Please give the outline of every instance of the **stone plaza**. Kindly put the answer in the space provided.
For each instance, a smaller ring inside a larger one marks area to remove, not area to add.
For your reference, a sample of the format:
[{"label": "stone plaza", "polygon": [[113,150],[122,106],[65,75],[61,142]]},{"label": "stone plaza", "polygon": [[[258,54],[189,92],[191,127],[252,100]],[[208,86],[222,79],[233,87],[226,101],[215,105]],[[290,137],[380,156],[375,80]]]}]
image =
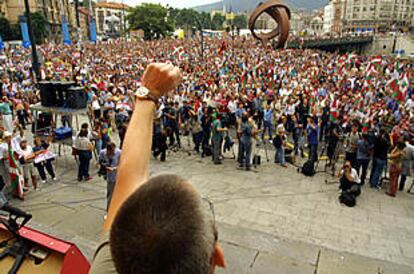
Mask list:
[{"label": "stone plaza", "polygon": [[[224,249],[228,268],[217,273],[321,273],[414,273],[414,196],[402,191],[394,199],[385,195],[383,191],[373,190],[365,186],[355,208],[348,208],[338,203],[338,184],[325,184],[325,179],[332,180],[331,176],[321,172],[312,178],[306,177],[296,171],[294,167],[283,168],[265,160],[259,168],[249,172],[238,170],[234,160],[228,159],[224,161],[224,165],[216,166],[211,163],[211,159],[189,154],[183,151],[168,154],[167,162],[163,163],[153,159],[151,165],[151,175],[166,173],[178,174],[192,183],[202,195],[213,202],[216,220],[219,232],[219,239]],[[69,149],[65,148],[55,163],[59,178],[58,182],[49,182],[42,185],[40,190],[29,192],[24,202],[13,201],[13,204],[33,214],[33,219],[29,225],[40,230],[78,245],[88,259],[92,259],[94,251],[99,241],[106,208],[106,182],[96,175],[97,170],[95,161],[91,162],[91,172],[94,177],[93,181],[80,183],[76,180],[77,164]]]}]

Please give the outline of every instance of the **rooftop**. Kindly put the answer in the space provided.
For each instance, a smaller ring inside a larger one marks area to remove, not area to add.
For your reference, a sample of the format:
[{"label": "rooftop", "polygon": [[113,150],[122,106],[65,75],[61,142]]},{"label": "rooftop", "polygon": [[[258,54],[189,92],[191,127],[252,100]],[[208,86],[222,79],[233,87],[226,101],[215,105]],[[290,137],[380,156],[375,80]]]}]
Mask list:
[{"label": "rooftop", "polygon": [[129,7],[128,5],[119,3],[109,2],[101,2],[96,4],[96,8],[100,8],[117,9],[128,9]]}]

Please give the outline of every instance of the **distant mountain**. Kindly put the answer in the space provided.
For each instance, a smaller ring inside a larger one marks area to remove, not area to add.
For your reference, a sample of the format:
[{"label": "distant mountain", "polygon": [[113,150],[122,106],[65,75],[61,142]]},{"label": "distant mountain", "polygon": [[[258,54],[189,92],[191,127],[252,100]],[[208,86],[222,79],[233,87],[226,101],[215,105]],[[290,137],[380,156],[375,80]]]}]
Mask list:
[{"label": "distant mountain", "polygon": [[[296,10],[301,9],[301,10],[310,11],[319,9],[325,6],[330,0],[285,0],[284,3],[289,6],[292,10]],[[231,2],[233,5],[232,10],[237,13],[241,12],[245,12],[249,13],[261,2],[265,2],[265,0],[262,1],[258,0],[224,0],[226,5],[226,10],[230,11]],[[218,2],[210,4],[194,7],[195,10],[200,11],[210,12],[213,10],[223,10],[223,1],[218,1]]]}]

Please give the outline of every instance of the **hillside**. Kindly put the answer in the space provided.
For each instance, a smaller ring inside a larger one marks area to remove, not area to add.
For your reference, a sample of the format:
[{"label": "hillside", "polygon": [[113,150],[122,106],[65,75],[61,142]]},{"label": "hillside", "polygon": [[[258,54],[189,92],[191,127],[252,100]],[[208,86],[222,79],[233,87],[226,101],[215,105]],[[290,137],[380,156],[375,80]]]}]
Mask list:
[{"label": "hillside", "polygon": [[[285,0],[284,3],[286,3],[291,9],[296,10],[300,9],[303,10],[310,11],[321,8],[326,5],[330,1],[326,0]],[[251,0],[225,0],[227,11],[229,11],[231,3],[233,2],[233,11],[237,13],[241,12],[245,12],[250,13],[257,5],[259,3],[265,1]],[[223,5],[221,1],[215,3],[194,7],[195,10],[202,11],[210,12],[213,10],[223,10]]]}]

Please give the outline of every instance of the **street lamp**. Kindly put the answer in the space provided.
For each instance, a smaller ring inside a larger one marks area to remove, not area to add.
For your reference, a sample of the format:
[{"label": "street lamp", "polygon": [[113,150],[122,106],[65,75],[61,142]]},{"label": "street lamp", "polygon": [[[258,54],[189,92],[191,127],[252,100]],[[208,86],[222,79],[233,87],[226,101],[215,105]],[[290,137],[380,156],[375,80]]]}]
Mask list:
[{"label": "street lamp", "polygon": [[34,38],[33,31],[31,23],[30,10],[30,6],[28,0],[24,0],[25,6],[26,18],[28,27],[29,37],[31,43],[32,57],[32,66],[37,82],[40,82],[41,78],[40,71],[40,67],[39,63],[38,58],[35,41]]},{"label": "street lamp", "polygon": [[198,28],[200,32],[201,38],[201,59],[204,60],[204,36],[203,27],[199,18],[197,17],[195,17],[195,20],[197,24]]}]

